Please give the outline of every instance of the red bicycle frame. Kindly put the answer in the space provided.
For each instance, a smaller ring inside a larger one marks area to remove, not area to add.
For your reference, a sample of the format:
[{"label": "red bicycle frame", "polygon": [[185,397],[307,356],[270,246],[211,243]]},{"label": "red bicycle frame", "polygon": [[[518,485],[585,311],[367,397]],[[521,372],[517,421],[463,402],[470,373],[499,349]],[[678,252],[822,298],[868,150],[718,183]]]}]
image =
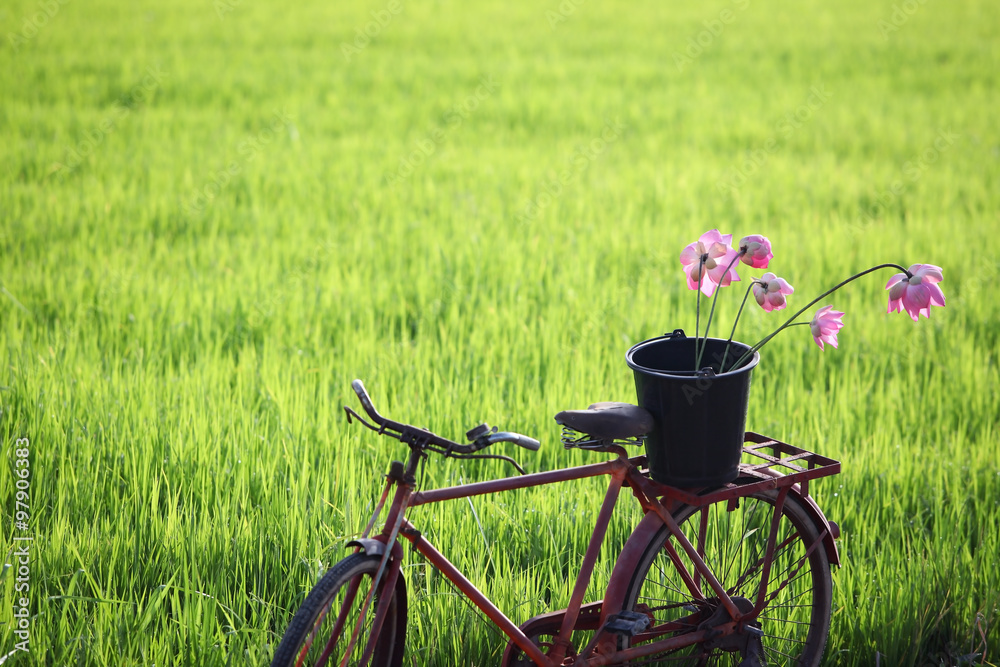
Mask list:
[{"label": "red bicycle frame", "polygon": [[[593,638],[574,664],[588,666],[607,665],[688,646],[706,640],[709,630],[695,630],[618,651],[615,636],[602,630],[609,616],[622,609],[630,575],[635,569],[641,551],[654,533],[666,525],[673,539],[666,541],[664,548],[694,600],[715,597],[728,613],[731,621],[713,627],[710,632],[726,634],[740,631],[756,618],[781,588],[767,592],[768,575],[777,545],[778,523],[787,494],[798,496],[821,536],[809,546],[799,565],[817,548],[825,548],[831,563],[840,564],[834,540],[839,534],[836,524],[829,522],[808,495],[808,480],[840,472],[839,462],[754,433],[747,433],[745,453],[764,462],[741,465],[741,485],[730,484],[712,490],[676,488],[657,484],[642,472],[646,457],[628,458],[624,449],[616,447],[617,458],[602,463],[424,491],[414,492],[415,480],[397,464],[388,476],[381,498],[361,538],[350,543],[369,554],[382,555],[382,561],[364,608],[370,606],[384,572],[390,590],[399,574],[401,552],[397,538],[403,537],[482,611],[521,651],[538,665],[562,665],[569,649],[573,630],[596,630]],[[609,475],[610,481],[566,609],[529,620],[520,626],[510,619],[406,519],[406,510],[423,505],[600,476]],[[738,503],[740,498],[769,489],[778,489],[765,551],[758,561],[763,573],[751,611],[742,611],[705,562],[706,520],[703,513],[695,546],[674,520],[673,512],[685,504],[699,509],[718,502]],[[622,486],[628,486],[646,515],[633,532],[618,557],[602,602],[582,604]],[[525,632],[541,619],[551,628],[558,620],[559,629],[546,656]],[[381,596],[362,663],[370,657],[391,597]],[[381,533],[375,538],[369,537],[393,486],[397,487]],[[651,628],[636,637],[640,640],[653,638],[681,628],[677,620],[665,626]],[[350,641],[357,640],[357,628]]]}]

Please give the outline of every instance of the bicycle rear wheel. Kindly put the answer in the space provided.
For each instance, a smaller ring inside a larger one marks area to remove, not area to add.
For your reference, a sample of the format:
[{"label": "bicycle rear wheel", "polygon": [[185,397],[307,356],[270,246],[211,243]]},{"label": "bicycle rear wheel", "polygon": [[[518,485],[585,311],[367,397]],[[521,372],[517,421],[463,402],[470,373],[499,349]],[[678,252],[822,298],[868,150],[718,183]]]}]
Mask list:
[{"label": "bicycle rear wheel", "polygon": [[[342,664],[359,665],[368,639],[378,603],[387,592],[377,589],[346,664],[344,660],[352,636],[382,558],[358,553],[348,557],[329,570],[310,593],[291,621],[273,659],[272,667],[336,667]],[[407,605],[405,583],[400,573],[392,592],[387,615],[375,641],[374,652],[368,664],[377,667],[401,667],[403,659],[407,618]]]},{"label": "bicycle rear wheel", "polygon": [[[766,605],[747,633],[711,640],[641,661],[645,664],[672,665],[800,665],[810,667],[818,665],[825,647],[830,623],[832,588],[830,561],[815,525],[797,497],[787,495],[780,515],[775,551],[767,583]],[[763,575],[763,564],[778,491],[765,491],[740,499],[739,507],[729,510],[726,500],[701,508],[685,506],[673,513],[683,533],[692,544],[699,547],[699,533],[704,526],[704,537],[701,544],[705,562],[743,612],[752,610]],[[707,600],[694,599],[663,547],[672,538],[666,525],[648,543],[626,594],[625,608],[652,615],[654,627],[673,622],[671,636],[728,621],[729,617],[706,582],[700,581]],[[622,638],[622,644],[629,645],[629,638]]]}]

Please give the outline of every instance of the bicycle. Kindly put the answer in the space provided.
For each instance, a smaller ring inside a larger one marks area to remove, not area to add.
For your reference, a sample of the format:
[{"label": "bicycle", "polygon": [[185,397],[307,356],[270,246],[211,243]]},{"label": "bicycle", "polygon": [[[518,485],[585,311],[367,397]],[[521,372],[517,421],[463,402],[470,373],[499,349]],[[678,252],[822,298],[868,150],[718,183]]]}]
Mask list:
[{"label": "bicycle", "polygon": [[[401,569],[401,538],[406,540],[509,638],[501,662],[504,667],[573,665],[590,667],[629,664],[714,664],[720,660],[745,666],[787,664],[818,665],[829,631],[832,595],[831,565],[839,565],[837,525],[826,518],[807,490],[810,480],[840,472],[840,462],[748,431],[739,477],[731,483],[707,489],[681,489],[656,483],[644,469],[645,456],[629,457],[625,446],[639,444],[652,425],[651,414],[637,406],[621,403],[598,403],[585,410],[559,412],[555,419],[563,426],[563,444],[615,455],[605,462],[528,474],[509,456],[476,453],[502,441],[537,451],[540,443],[533,438],[480,425],[467,433],[469,444],[460,444],[424,429],[380,416],[359,379],[351,383],[370,422],[346,405],[347,418],[409,445],[408,463],[392,461],[379,501],[360,537],[347,544],[356,551],[325,573],[294,616],[276,652],[272,665],[371,665],[397,667],[403,664],[407,619],[407,592]],[[601,476],[611,478],[567,607],[516,624],[479,591],[407,518],[408,509],[437,502]],[[432,453],[455,458],[494,458],[514,464],[520,475],[452,487],[416,490],[417,465]],[[645,512],[618,555],[603,599],[586,603],[583,599],[622,487],[630,491]],[[581,630],[588,643],[574,646],[570,638]],[[374,529],[394,489],[381,530]]]}]

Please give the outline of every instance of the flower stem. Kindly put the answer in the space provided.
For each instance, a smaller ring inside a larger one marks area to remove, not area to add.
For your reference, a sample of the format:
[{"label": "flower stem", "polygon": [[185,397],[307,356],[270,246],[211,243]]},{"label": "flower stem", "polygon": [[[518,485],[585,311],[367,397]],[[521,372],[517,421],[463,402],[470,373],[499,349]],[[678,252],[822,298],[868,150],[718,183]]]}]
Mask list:
[{"label": "flower stem", "polygon": [[700,314],[701,280],[701,276],[699,276],[697,292],[696,301],[696,332],[695,337],[697,342],[700,326]]},{"label": "flower stem", "polygon": [[[713,296],[712,305],[706,326],[704,340],[699,348],[698,344],[696,331],[696,359],[695,370],[700,370],[701,360],[707,345],[707,340],[709,331],[713,317],[716,303],[722,285],[721,280]],[[734,257],[721,275],[724,280],[733,266],[745,252],[738,252]],[[720,372],[722,370],[720,365]]]},{"label": "flower stem", "polygon": [[758,280],[754,279],[748,286],[743,300],[734,322],[732,330],[727,342],[720,368],[720,372],[725,368],[725,364],[728,359],[728,354],[732,340],[735,334],[735,330],[751,290],[754,285],[761,282]]},{"label": "flower stem", "polygon": [[818,302],[837,290],[849,283],[869,273],[885,268],[897,268],[909,277],[911,276],[910,272],[905,268],[897,264],[891,263],[887,263],[878,265],[856,274],[846,279],[817,297],[793,315],[783,324],[777,329],[756,344],[747,352],[738,359],[731,368],[731,370],[737,368],[743,363],[765,344],[784,329],[791,325],[794,320]]}]

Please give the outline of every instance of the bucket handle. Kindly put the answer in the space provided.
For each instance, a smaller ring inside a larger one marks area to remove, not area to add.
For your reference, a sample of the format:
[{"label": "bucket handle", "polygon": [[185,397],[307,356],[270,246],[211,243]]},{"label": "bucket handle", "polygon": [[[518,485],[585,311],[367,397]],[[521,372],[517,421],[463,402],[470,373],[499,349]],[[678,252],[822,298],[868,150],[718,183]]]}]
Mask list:
[{"label": "bucket handle", "polygon": [[[700,370],[690,371],[671,371],[672,374],[680,375],[682,376],[689,375],[697,377],[715,377],[716,373],[712,367],[708,366]],[[673,340],[676,339],[687,339],[686,335],[683,329],[678,328],[669,333],[664,333],[661,338]]]}]

